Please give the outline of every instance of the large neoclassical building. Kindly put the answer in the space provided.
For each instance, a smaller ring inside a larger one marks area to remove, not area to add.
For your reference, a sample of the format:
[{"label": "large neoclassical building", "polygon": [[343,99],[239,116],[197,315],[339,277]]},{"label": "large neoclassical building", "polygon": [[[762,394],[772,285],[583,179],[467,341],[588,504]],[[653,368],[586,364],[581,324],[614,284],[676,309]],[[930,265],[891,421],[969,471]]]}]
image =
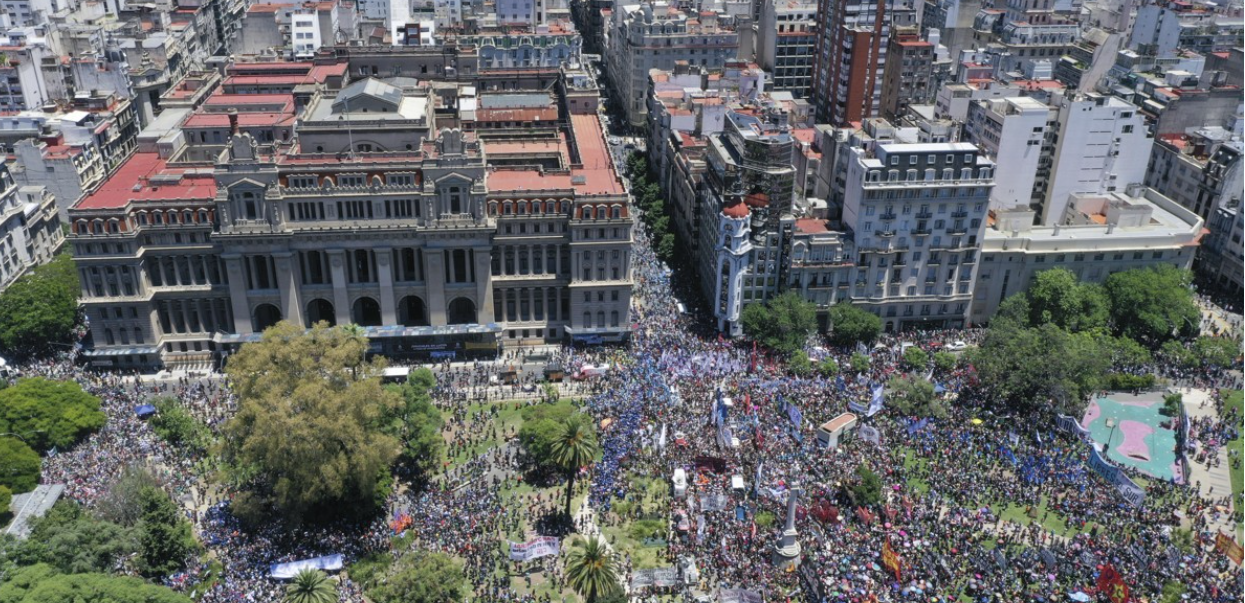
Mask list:
[{"label": "large neoclassical building", "polygon": [[490,355],[506,344],[564,341],[618,341],[629,333],[631,228],[627,194],[609,158],[596,109],[596,92],[585,73],[565,67],[555,91],[479,92],[471,85],[396,78],[362,79],[335,91],[326,82],[295,82],[287,93],[279,86],[299,64],[283,64],[263,93],[239,94],[226,84],[163,131],[144,131],[139,149],[112,177],[70,209],[71,238],[82,281],[82,298],[91,326],[90,360],[106,366],[207,366],[276,322],[356,324],[364,328],[376,352],[396,357],[435,358]]}]

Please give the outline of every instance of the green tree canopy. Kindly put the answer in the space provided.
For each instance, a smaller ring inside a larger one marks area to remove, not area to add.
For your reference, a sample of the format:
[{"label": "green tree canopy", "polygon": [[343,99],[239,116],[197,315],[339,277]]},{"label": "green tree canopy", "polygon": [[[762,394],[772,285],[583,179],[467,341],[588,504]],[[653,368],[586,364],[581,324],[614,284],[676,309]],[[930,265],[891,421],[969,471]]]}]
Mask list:
[{"label": "green tree canopy", "polygon": [[519,430],[519,442],[532,464],[539,468],[548,469],[556,468],[557,464],[553,450],[553,444],[562,433],[564,424],[568,419],[583,420],[578,411],[569,401],[564,400],[556,403],[545,403],[524,407],[521,412],[522,423]]},{"label": "green tree canopy", "polygon": [[803,348],[808,337],[816,328],[816,310],[814,305],[802,298],[796,292],[787,292],[773,298],[766,304],[752,303],[745,306],[740,319],[744,331],[747,336],[776,351],[790,353]]},{"label": "green tree canopy", "polygon": [[7,523],[9,516],[13,493],[9,487],[0,485],[0,523]]},{"label": "green tree canopy", "polygon": [[1075,274],[1065,268],[1057,268],[1038,272],[1026,293],[1028,304],[1028,326],[1052,324],[1073,332],[1106,327],[1109,318],[1108,301],[1101,287],[1095,284],[1081,283]]},{"label": "green tree canopy", "polygon": [[1192,277],[1190,272],[1165,264],[1114,273],[1105,280],[1104,287],[1109,302],[1113,325],[1116,333],[1156,349],[1167,341],[1177,337],[1191,337],[1196,335],[1200,327],[1200,315],[1190,287]]},{"label": "green tree canopy", "polygon": [[444,553],[434,552],[432,553],[413,553],[401,559],[386,580],[369,591],[369,595],[378,603],[449,603],[464,600],[466,583],[459,563]]},{"label": "green tree canopy", "polygon": [[792,374],[801,377],[805,377],[811,374],[813,370],[812,364],[807,354],[802,350],[795,350],[788,359],[788,368]]},{"label": "green tree canopy", "polygon": [[954,369],[957,363],[957,357],[953,353],[945,351],[937,351],[932,356],[935,368],[939,371],[945,373]]},{"label": "green tree canopy", "polygon": [[906,368],[911,371],[924,371],[928,365],[929,361],[929,354],[918,346],[914,345],[905,349],[903,353],[903,361]]},{"label": "green tree canopy", "polygon": [[1193,354],[1201,365],[1211,367],[1225,368],[1233,366],[1242,353],[1241,341],[1225,337],[1202,336],[1194,340],[1192,348]]},{"label": "green tree canopy", "polygon": [[41,460],[38,454],[23,442],[13,437],[0,437],[0,485],[6,486],[15,493],[22,493],[34,490],[38,483],[41,470]]},{"label": "green tree canopy", "polygon": [[851,495],[856,504],[868,507],[880,504],[882,497],[882,483],[880,477],[868,466],[861,464],[855,470],[856,480],[850,487]]},{"label": "green tree canopy", "polygon": [[1076,416],[1082,415],[1089,395],[1097,389],[1108,367],[1109,359],[1096,338],[1090,333],[1071,334],[1050,323],[1034,329],[995,324],[990,330],[981,347],[974,350],[970,356],[987,399],[1002,403],[1019,412],[1061,413]]},{"label": "green tree canopy", "polygon": [[189,558],[201,549],[194,536],[192,527],[165,491],[157,487],[147,486],[139,494],[141,516],[138,524],[139,552],[138,562],[144,573],[150,576],[164,576],[184,569]]},{"label": "green tree canopy", "polygon": [[30,537],[17,545],[12,555],[19,565],[45,563],[64,573],[111,572],[120,560],[127,559],[138,552],[139,545],[135,530],[93,517],[85,512],[75,503],[63,500],[54,505],[45,516],[32,520]]},{"label": "green tree canopy", "polygon": [[870,358],[868,355],[857,352],[853,352],[849,360],[849,367],[853,372],[858,373],[868,370],[870,363]]},{"label": "green tree canopy", "polygon": [[37,267],[14,282],[0,294],[0,355],[22,357],[44,353],[54,349],[57,344],[68,345],[72,340],[77,315],[80,286],[77,271],[69,254],[61,253],[48,263]]},{"label": "green tree canopy", "polygon": [[566,568],[567,584],[589,603],[596,603],[603,597],[621,589],[617,562],[604,540],[595,535],[586,539],[577,541],[568,554]]},{"label": "green tree canopy", "polygon": [[580,469],[591,464],[595,459],[600,450],[595,430],[591,423],[571,416],[563,422],[555,440],[551,443],[551,451],[555,464],[566,475],[567,483],[565,514],[570,518],[572,503],[574,480]]},{"label": "green tree canopy", "polygon": [[335,583],[323,572],[317,569],[305,568],[297,573],[286,588],[284,603],[335,603],[339,600]]},{"label": "green tree canopy", "polygon": [[247,488],[235,501],[235,512],[245,519],[256,522],[274,508],[282,518],[297,524],[309,511],[328,516],[372,511],[378,484],[400,452],[399,441],[386,431],[385,419],[402,403],[401,396],[381,386],[379,377],[384,360],[366,360],[367,339],[350,327],[329,327],[322,323],[305,332],[303,327],[284,321],[266,330],[260,342],[246,344],[230,358],[226,370],[239,397],[238,413],[223,427],[222,451],[230,480]]},{"label": "green tree canopy", "polygon": [[160,396],[151,401],[158,411],[148,422],[154,432],[163,439],[173,445],[187,448],[198,453],[205,453],[213,444],[213,435],[205,423],[197,418],[181,405],[180,401],[172,396]]},{"label": "green tree canopy", "polygon": [[53,447],[68,448],[81,438],[103,426],[106,420],[97,397],[83,391],[75,381],[54,381],[39,377],[21,379],[13,386],[0,390],[0,432],[19,434],[36,451],[46,451]]},{"label": "green tree canopy", "polygon": [[127,527],[137,526],[143,515],[143,494],[149,488],[160,488],[159,480],[144,466],[132,465],[123,468],[120,475],[109,487],[108,492],[97,500],[94,509],[95,515],[100,518]]},{"label": "green tree canopy", "polygon": [[87,573],[69,574],[57,572],[55,568],[43,564],[17,569],[0,588],[0,603],[192,603],[189,597],[176,593],[168,588],[147,583],[137,578],[112,576],[104,573]]},{"label": "green tree canopy", "polygon": [[906,415],[911,415],[923,417],[946,418],[947,410],[944,404],[938,398],[933,384],[920,377],[904,375],[892,377],[888,383],[889,394],[888,405]]},{"label": "green tree canopy", "polygon": [[839,372],[839,366],[837,361],[832,357],[828,356],[818,364],[818,370],[823,377],[835,377]]},{"label": "green tree canopy", "polygon": [[402,443],[402,463],[426,476],[436,470],[444,454],[445,443],[441,433],[443,421],[441,414],[432,401],[431,391],[436,385],[436,378],[429,369],[421,367],[412,371],[408,376],[407,381],[400,386],[389,387],[400,395],[401,402],[386,420],[387,431]]},{"label": "green tree canopy", "polygon": [[876,315],[854,306],[847,302],[842,302],[831,307],[829,312],[830,328],[829,340],[837,346],[853,346],[858,343],[870,344],[877,339],[882,330],[882,319]]}]

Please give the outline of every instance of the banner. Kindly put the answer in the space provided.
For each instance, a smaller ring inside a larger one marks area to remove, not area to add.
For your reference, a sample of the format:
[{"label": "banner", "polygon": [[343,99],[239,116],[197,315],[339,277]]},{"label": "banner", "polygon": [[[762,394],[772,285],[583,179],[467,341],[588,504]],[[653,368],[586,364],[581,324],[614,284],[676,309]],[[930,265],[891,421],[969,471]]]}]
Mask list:
[{"label": "banner", "polygon": [[763,603],[763,598],[759,592],[743,589],[719,589],[718,596],[719,603]]},{"label": "banner", "polygon": [[791,403],[787,403],[786,411],[789,419],[796,429],[800,429],[802,426],[802,412],[799,407]]},{"label": "banner", "polygon": [[1111,603],[1127,603],[1129,600],[1129,589],[1123,578],[1116,570],[1113,565],[1107,564],[1100,573],[1097,580],[1097,588],[1101,593],[1106,594]]},{"label": "banner", "polygon": [[884,567],[893,572],[897,581],[902,581],[901,572],[901,564],[898,556],[892,548],[888,538],[884,542],[882,553],[882,559]]},{"label": "banner", "polygon": [[1091,445],[1089,463],[1092,469],[1106,480],[1114,485],[1126,501],[1139,508],[1145,501],[1145,491],[1128,477],[1122,470],[1106,460],[1097,449]]},{"label": "banner", "polygon": [[657,568],[644,570],[635,570],[632,577],[631,584],[633,590],[649,587],[654,587],[661,588],[674,586],[680,583],[678,568],[672,567]]},{"label": "banner", "polygon": [[1063,415],[1057,415],[1056,422],[1058,428],[1086,439],[1089,439],[1089,432],[1085,429],[1073,418]]},{"label": "banner", "polygon": [[875,428],[868,425],[858,427],[858,433],[861,439],[868,441],[876,445],[880,445],[880,432]]},{"label": "banner", "polygon": [[720,493],[714,494],[704,494],[699,497],[700,509],[704,512],[720,511],[727,508],[729,500],[726,494]]},{"label": "banner", "polygon": [[1242,546],[1235,541],[1232,537],[1219,531],[1216,538],[1216,549],[1224,554],[1239,566],[1242,565],[1243,555]]},{"label": "banner", "polygon": [[558,554],[560,547],[560,540],[555,537],[539,537],[525,543],[520,543],[510,542],[510,560],[515,561],[525,561]]},{"label": "banner", "polygon": [[342,554],[335,554],[320,557],[289,562],[271,564],[269,578],[280,580],[292,579],[301,571],[309,569],[330,572],[342,570],[344,558]]}]

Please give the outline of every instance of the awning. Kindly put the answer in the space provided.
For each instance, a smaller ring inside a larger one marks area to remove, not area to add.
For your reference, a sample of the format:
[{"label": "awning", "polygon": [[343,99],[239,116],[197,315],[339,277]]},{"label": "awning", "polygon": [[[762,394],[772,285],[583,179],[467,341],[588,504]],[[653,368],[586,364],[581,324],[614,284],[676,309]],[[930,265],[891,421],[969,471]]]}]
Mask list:
[{"label": "awning", "polygon": [[82,354],[87,357],[99,357],[122,356],[148,354],[158,354],[158,348],[154,346],[141,346],[137,347],[117,348],[92,349],[82,351]]},{"label": "awning", "polygon": [[141,405],[135,408],[136,415],[140,418],[144,418],[152,416],[156,413],[156,409],[153,405],[148,404],[144,405]]}]

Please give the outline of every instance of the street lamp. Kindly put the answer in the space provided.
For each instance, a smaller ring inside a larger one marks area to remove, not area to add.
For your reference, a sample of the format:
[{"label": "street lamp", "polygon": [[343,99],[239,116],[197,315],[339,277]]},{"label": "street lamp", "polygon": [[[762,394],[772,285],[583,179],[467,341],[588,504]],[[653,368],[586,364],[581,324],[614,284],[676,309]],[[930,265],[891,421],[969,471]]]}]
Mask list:
[{"label": "street lamp", "polygon": [[1104,445],[1104,456],[1108,452],[1114,436],[1115,430],[1118,424],[1114,418],[1107,418],[1105,425],[1111,429],[1107,442]]}]

